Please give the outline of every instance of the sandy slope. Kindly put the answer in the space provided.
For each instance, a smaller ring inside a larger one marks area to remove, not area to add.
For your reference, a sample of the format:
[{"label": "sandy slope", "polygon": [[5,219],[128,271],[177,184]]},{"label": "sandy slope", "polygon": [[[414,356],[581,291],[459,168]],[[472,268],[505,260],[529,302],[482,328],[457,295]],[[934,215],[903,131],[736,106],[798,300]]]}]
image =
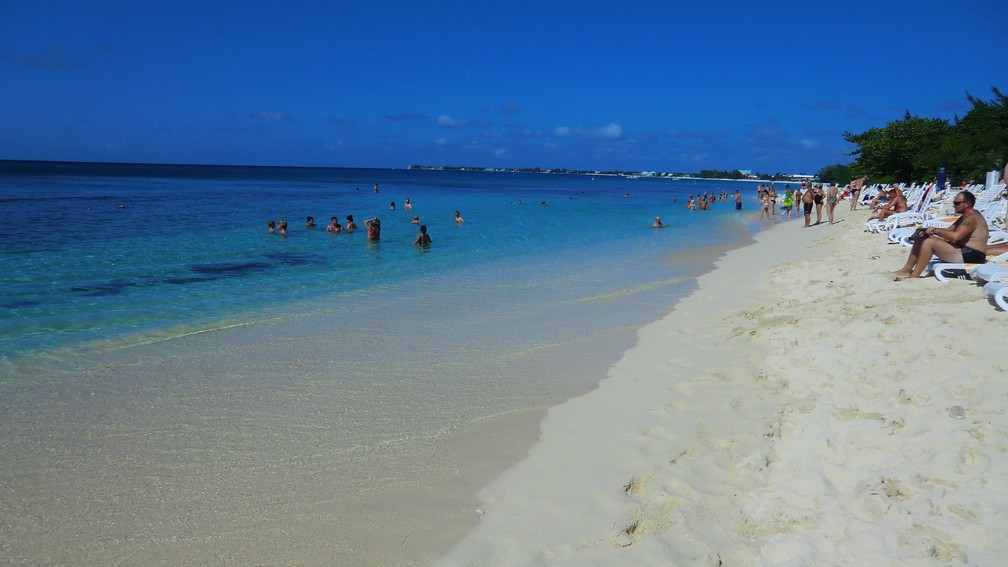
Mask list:
[{"label": "sandy slope", "polygon": [[[805,229],[795,220],[760,234],[755,245],[728,253],[715,271],[700,278],[700,288],[663,319],[641,330],[639,344],[626,353],[597,390],[550,410],[531,455],[482,491],[485,515],[481,525],[441,561],[445,565],[997,565],[1008,561],[1008,415],[1008,359],[1000,350],[1008,336],[1008,315],[993,308],[970,283],[927,280],[894,283],[888,273],[903,264],[906,251],[862,230],[863,212],[850,213],[838,207],[839,224]],[[965,420],[949,417],[951,405],[965,408]]]}]

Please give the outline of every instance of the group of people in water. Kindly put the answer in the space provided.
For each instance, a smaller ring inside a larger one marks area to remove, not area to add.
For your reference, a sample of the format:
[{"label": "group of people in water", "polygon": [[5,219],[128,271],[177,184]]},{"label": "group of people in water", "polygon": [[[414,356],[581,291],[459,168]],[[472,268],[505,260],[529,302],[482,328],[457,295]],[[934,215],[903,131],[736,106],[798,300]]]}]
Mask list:
[{"label": "group of people in water", "polygon": [[[691,193],[687,203],[686,208],[690,210],[708,210],[716,201],[726,201],[730,198],[728,192],[725,190],[719,195],[714,192],[706,192],[695,197]],[[676,198],[675,203],[679,202]],[[739,194],[737,190],[735,194]]]},{"label": "group of people in water", "polygon": [[[350,233],[356,231],[358,227],[352,214],[345,217],[346,224],[341,224],[337,216],[332,216],[329,224],[325,230],[331,234]],[[419,225],[419,233],[413,242],[414,245],[429,246],[432,242],[426,225],[422,225],[418,215],[414,215],[410,223]],[[381,220],[376,217],[364,221],[364,225],[367,230],[367,239],[371,241],[380,241],[381,229]],[[267,226],[268,233],[287,237],[288,224],[286,220],[281,219],[277,221],[269,220]],[[313,230],[317,226],[313,216],[307,216],[305,228]],[[456,224],[465,223],[459,211],[455,210],[454,217]],[[406,197],[404,205],[405,210],[412,210],[412,205],[410,199]],[[393,200],[390,204],[390,210],[396,210],[396,204]],[[375,194],[380,191],[379,185],[375,182],[374,189]]]},{"label": "group of people in water", "polygon": [[[331,217],[331,221],[325,230],[333,234],[337,234],[345,232],[350,233],[355,232],[358,227],[354,220],[353,215],[346,215],[346,225],[341,224],[336,216]],[[363,221],[367,232],[367,239],[373,241],[380,241],[381,227],[381,220],[376,217]],[[276,222],[270,219],[267,223],[267,233],[287,236],[287,229],[288,225],[286,220],[282,219]],[[420,225],[418,235],[412,244],[419,245],[429,245],[432,241],[428,234],[426,225]],[[307,216],[305,228],[312,229],[317,227],[313,216]],[[410,224],[420,224],[419,217],[414,216]],[[456,210],[456,223],[464,222]]]}]

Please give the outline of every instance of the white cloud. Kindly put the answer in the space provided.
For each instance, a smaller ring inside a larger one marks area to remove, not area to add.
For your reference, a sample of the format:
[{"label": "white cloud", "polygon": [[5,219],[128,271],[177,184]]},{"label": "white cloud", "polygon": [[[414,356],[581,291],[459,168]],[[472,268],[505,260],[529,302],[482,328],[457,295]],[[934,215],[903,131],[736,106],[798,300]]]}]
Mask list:
[{"label": "white cloud", "polygon": [[554,135],[560,137],[575,137],[593,139],[621,139],[623,136],[623,129],[619,124],[611,123],[608,125],[597,128],[585,128],[581,127],[574,129],[564,126],[556,127],[553,131]]},{"label": "white cloud", "polygon": [[507,154],[507,150],[503,148],[498,148],[493,151],[494,156],[500,158],[498,157],[502,157]]},{"label": "white cloud", "polygon": [[448,128],[461,128],[467,125],[466,121],[462,120],[456,119],[448,115],[440,115],[437,119],[437,125]]},{"label": "white cloud", "polygon": [[610,123],[610,124],[599,129],[599,134],[604,138],[613,139],[617,139],[623,136],[623,130],[621,126],[615,123]]}]

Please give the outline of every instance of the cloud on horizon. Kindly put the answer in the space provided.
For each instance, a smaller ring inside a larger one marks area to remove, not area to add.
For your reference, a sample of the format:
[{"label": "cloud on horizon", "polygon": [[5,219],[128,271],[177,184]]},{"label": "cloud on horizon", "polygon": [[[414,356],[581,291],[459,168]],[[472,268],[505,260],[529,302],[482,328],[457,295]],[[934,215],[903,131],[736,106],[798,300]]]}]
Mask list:
[{"label": "cloud on horizon", "polygon": [[59,73],[87,67],[81,60],[78,52],[56,45],[29,54],[19,51],[0,52],[0,59],[16,65],[22,65],[45,71]]},{"label": "cloud on horizon", "polygon": [[290,115],[284,112],[255,112],[250,115],[251,118],[258,120],[272,122],[294,122],[294,118]]},{"label": "cloud on horizon", "polygon": [[607,125],[597,128],[585,128],[581,127],[572,129],[566,126],[559,126],[553,129],[553,134],[558,137],[573,137],[593,139],[621,139],[623,136],[623,129],[619,124],[611,123]]}]

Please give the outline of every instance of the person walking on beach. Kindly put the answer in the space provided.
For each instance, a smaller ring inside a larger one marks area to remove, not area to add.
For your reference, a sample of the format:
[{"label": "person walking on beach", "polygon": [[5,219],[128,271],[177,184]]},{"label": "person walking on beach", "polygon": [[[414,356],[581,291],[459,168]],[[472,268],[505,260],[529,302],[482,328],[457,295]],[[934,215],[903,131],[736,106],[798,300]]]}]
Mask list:
[{"label": "person walking on beach", "polygon": [[813,189],[805,184],[804,180],[802,183],[802,191],[801,200],[805,219],[805,223],[804,227],[811,227],[811,214],[814,202]]},{"label": "person walking on beach", "polygon": [[735,201],[735,206],[736,210],[742,210],[742,196],[741,192],[737,189],[736,188],[734,197]]},{"label": "person walking on beach", "polygon": [[935,179],[936,191],[940,192],[945,190],[947,185],[948,177],[944,167],[940,167],[936,175]]},{"label": "person walking on beach", "polygon": [[380,220],[377,218],[365,220],[365,225],[367,229],[367,239],[376,241],[380,239],[380,229],[381,231]]},{"label": "person walking on beach", "polygon": [[862,176],[862,177],[855,179],[851,182],[851,203],[850,210],[852,211],[856,210],[860,197],[861,192],[866,178]]},{"label": "person walking on beach", "polygon": [[955,263],[985,263],[989,230],[987,223],[983,215],[974,209],[975,197],[970,191],[964,191],[957,194],[952,202],[955,209],[963,214],[948,228],[927,228],[925,237],[918,239],[914,244],[904,267],[893,273],[895,281],[919,278],[934,254],[944,262]]},{"label": "person walking on beach", "polygon": [[786,186],[786,190],[784,198],[782,202],[782,208],[781,217],[786,220],[790,220],[794,203],[794,192],[790,188]]},{"label": "person walking on beach", "polygon": [[426,225],[421,225],[419,228],[419,234],[413,243],[415,245],[425,246],[429,246],[432,241],[427,233],[427,229]]},{"label": "person walking on beach", "polygon": [[823,203],[825,194],[823,190],[822,184],[815,184],[814,191],[814,195],[813,200],[815,205],[816,213],[816,225],[821,224],[821,216]]},{"label": "person walking on beach", "polygon": [[829,223],[831,225],[835,224],[834,215],[834,211],[839,199],[839,189],[834,181],[830,186],[826,194],[827,208]]}]

